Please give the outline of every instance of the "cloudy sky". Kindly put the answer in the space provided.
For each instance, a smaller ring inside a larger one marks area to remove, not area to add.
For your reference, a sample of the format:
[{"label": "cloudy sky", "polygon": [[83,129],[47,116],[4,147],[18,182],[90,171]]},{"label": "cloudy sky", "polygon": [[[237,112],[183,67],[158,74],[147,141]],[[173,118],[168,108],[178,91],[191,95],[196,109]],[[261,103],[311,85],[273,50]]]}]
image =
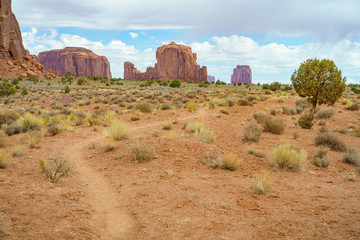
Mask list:
[{"label": "cloudy sky", "polygon": [[352,0],[221,0],[104,0],[100,1],[78,0],[12,0],[13,11],[17,17],[21,28],[25,47],[33,54],[48,50],[74,46],[86,47],[98,54],[106,56],[111,64],[111,69],[114,77],[123,77],[123,61],[132,61],[141,72],[156,62],[155,53],[158,46],[173,41],[191,46],[198,56],[198,64],[208,66],[208,74],[229,83],[234,66],[239,65],[250,65],[253,73],[253,81],[263,83],[278,81],[289,84],[292,72],[307,58],[328,58],[334,60],[350,83],[360,83],[360,0]]}]

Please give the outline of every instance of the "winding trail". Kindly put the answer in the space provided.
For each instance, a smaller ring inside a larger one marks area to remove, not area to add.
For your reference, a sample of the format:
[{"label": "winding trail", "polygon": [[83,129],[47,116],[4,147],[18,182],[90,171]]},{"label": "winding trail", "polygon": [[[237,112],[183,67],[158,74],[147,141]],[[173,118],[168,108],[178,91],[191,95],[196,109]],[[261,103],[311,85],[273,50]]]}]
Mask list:
[{"label": "winding trail", "polygon": [[[100,174],[91,166],[87,160],[87,153],[88,147],[91,143],[98,142],[105,139],[105,137],[99,134],[96,138],[91,137],[80,139],[66,150],[67,155],[70,156],[70,160],[75,163],[80,180],[86,184],[86,189],[84,190],[91,204],[94,211],[93,214],[92,224],[96,229],[101,239],[115,239],[132,239],[136,238],[136,234],[135,223],[122,204],[118,195],[112,188],[104,177]],[[161,121],[155,123],[151,123],[135,127],[131,127],[129,131],[133,132],[140,131],[144,129],[150,129],[163,124]],[[199,109],[197,112],[177,120],[183,121],[206,116],[206,112],[205,109]]]}]

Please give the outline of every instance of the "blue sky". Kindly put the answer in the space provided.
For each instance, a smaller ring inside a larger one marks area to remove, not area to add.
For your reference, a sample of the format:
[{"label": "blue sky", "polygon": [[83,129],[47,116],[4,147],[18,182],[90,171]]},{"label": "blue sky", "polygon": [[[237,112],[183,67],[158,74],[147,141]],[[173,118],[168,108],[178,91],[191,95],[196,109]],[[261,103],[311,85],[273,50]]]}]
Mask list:
[{"label": "blue sky", "polygon": [[239,0],[176,0],[104,0],[100,1],[74,0],[12,0],[13,10],[17,17],[22,31],[24,45],[33,54],[48,50],[74,46],[85,47],[100,55],[106,56],[110,61],[113,77],[123,77],[123,62],[132,61],[141,72],[156,62],[155,54],[158,47],[172,41],[191,46],[198,57],[198,64],[208,66],[208,74],[229,83],[233,69],[238,65],[250,64],[253,74],[253,81],[263,83],[278,81],[289,84],[292,72],[307,58],[328,58],[334,60],[350,83],[360,83],[360,1],[354,0],[291,0],[255,0],[251,1]]}]

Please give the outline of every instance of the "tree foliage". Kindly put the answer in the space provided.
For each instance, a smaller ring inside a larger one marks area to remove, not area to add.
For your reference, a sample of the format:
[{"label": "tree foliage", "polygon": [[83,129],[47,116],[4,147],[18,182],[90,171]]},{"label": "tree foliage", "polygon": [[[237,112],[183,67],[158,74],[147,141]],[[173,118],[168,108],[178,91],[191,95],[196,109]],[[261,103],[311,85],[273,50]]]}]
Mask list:
[{"label": "tree foliage", "polygon": [[306,97],[308,101],[312,104],[312,111],[310,117],[311,121],[313,119],[317,105],[325,104],[330,105],[334,105],[337,100],[341,97],[344,90],[346,86],[346,78],[342,76],[342,72],[337,68],[335,64],[332,60],[324,59],[320,60],[316,59],[309,59],[300,64],[299,70],[295,70],[291,77],[291,80],[295,90],[300,97]]},{"label": "tree foliage", "polygon": [[6,97],[12,95],[16,93],[16,90],[12,84],[6,80],[5,80],[0,83],[0,97],[4,97],[4,96]]}]

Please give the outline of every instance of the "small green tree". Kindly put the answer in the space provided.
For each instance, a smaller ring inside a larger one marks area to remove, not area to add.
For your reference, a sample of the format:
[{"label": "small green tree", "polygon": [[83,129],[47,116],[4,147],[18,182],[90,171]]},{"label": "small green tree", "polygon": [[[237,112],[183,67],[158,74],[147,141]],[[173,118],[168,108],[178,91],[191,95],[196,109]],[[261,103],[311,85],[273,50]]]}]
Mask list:
[{"label": "small green tree", "polygon": [[21,95],[27,95],[28,93],[28,91],[26,87],[24,85],[21,90]]},{"label": "small green tree", "polygon": [[299,69],[294,72],[291,77],[291,80],[295,90],[300,97],[306,97],[308,101],[312,104],[312,108],[310,116],[311,121],[313,120],[317,105],[326,104],[330,105],[334,105],[337,100],[341,97],[344,90],[346,86],[346,77],[343,78],[341,70],[338,69],[335,64],[332,60],[324,59],[320,60],[316,59],[309,59],[305,61],[300,65]]},{"label": "small green tree", "polygon": [[66,85],[64,92],[65,90],[65,94],[66,94],[70,93],[70,89],[68,85]]},{"label": "small green tree", "polygon": [[173,88],[180,88],[181,84],[181,82],[180,81],[175,79],[175,80],[172,81],[169,86]]}]

